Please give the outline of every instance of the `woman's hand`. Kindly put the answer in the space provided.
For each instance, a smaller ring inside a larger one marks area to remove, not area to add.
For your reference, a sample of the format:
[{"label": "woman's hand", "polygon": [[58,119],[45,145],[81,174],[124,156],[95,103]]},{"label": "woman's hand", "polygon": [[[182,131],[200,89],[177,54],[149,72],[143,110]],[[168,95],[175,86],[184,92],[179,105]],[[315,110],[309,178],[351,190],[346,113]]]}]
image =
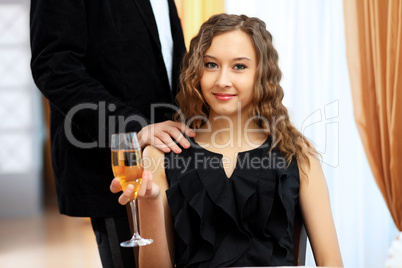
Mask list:
[{"label": "woman's hand", "polygon": [[[149,171],[144,171],[143,173],[141,185],[138,191],[137,195],[137,199],[156,199],[160,194],[160,188],[157,184],[153,183],[153,174]],[[134,192],[134,185],[129,184],[120,196],[118,201],[122,206],[128,203]],[[119,178],[114,178],[111,183],[110,188],[111,192],[116,193],[122,191]]]},{"label": "woman's hand", "polygon": [[[140,228],[142,236],[152,238],[155,242],[145,247],[141,247],[139,251],[139,267],[174,267],[174,231],[173,222],[166,196],[166,191],[169,187],[164,167],[165,166],[157,163],[163,163],[164,157],[164,153],[158,149],[148,145],[143,151],[144,171],[143,173],[142,182],[137,195],[138,203],[138,215]],[[124,205],[128,203],[134,191],[134,187],[130,184],[121,195],[118,200],[120,204]],[[117,193],[122,190],[119,179],[115,178],[111,183],[110,188],[111,192]]]}]

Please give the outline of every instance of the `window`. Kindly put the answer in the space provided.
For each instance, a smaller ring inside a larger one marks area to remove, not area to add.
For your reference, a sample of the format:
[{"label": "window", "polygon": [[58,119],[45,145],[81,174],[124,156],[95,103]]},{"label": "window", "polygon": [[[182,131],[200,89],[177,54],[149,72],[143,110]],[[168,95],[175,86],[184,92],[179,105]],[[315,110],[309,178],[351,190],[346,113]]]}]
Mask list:
[{"label": "window", "polygon": [[0,2],[0,135],[0,216],[9,216],[39,213],[40,209],[42,150],[42,139],[43,135],[41,113],[40,93],[35,87],[32,80],[30,69],[29,24],[29,1],[17,0]]}]

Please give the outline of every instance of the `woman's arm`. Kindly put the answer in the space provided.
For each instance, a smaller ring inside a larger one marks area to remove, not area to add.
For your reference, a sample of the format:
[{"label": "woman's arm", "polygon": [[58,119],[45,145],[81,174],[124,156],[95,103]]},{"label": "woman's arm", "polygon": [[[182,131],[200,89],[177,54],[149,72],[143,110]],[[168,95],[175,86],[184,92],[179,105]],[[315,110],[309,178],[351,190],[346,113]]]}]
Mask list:
[{"label": "woman's arm", "polygon": [[[174,246],[173,223],[171,214],[169,209],[165,192],[169,188],[164,167],[164,154],[154,147],[148,145],[143,152],[144,158],[144,166],[149,173],[144,175],[145,180],[144,185],[139,191],[138,195],[139,201],[139,219],[141,236],[155,240],[150,246],[140,247],[139,254],[139,267],[173,267],[174,261]],[[147,198],[148,194],[152,197],[152,192],[157,184],[160,189],[157,198]]]},{"label": "woman's arm", "polygon": [[300,169],[300,204],[308,236],[313,250],[315,261],[317,266],[343,267],[343,265],[334,223],[331,210],[328,190],[324,174],[318,159],[310,155],[310,168],[306,167],[303,170],[307,171],[305,175]]},{"label": "woman's arm", "polygon": [[[155,240],[152,244],[145,246],[139,247],[139,267],[158,267],[162,268],[166,267],[173,268],[174,260],[174,239],[172,218],[169,209],[165,192],[168,188],[168,185],[164,168],[164,154],[153,146],[147,146],[144,150],[143,154],[144,166],[145,170],[143,174],[142,182],[137,197],[138,201],[139,227],[141,237],[148,238]],[[133,185],[128,185],[126,189],[119,198],[119,203],[123,205],[128,203],[134,189]],[[119,183],[119,179],[115,178],[110,186],[111,191],[115,193],[121,191]]]}]

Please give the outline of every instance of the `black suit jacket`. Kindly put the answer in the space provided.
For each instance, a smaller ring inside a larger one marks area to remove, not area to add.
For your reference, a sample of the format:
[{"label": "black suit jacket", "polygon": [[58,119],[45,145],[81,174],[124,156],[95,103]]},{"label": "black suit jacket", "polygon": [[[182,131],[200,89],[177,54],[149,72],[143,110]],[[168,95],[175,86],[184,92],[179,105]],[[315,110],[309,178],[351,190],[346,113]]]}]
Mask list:
[{"label": "black suit jacket", "polygon": [[185,48],[181,26],[173,0],[168,0],[172,35],[174,43],[173,68],[173,86],[170,90],[166,69],[163,61],[156,23],[149,0],[31,0],[31,44],[32,54],[31,67],[34,80],[37,86],[49,101],[51,109],[51,137],[52,159],[60,212],[72,216],[87,216],[98,217],[123,215],[126,209],[118,204],[117,195],[109,193],[109,185],[113,175],[111,170],[109,140],[111,134],[120,131],[138,131],[144,126],[152,121],[156,122],[167,119],[172,110],[166,109],[156,110],[156,114],[151,114],[151,105],[161,103],[173,103],[176,92],[179,67]]}]

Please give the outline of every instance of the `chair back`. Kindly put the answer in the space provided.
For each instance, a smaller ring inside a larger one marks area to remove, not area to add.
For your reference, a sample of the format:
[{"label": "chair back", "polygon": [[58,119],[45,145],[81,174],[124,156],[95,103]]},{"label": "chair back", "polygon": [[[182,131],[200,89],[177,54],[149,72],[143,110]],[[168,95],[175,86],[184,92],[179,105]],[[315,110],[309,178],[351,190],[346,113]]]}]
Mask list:
[{"label": "chair back", "polygon": [[293,253],[294,259],[294,266],[301,266],[305,265],[306,248],[307,242],[307,234],[304,225],[303,220],[299,206],[297,206],[295,210],[294,229],[293,239],[294,243]]}]

